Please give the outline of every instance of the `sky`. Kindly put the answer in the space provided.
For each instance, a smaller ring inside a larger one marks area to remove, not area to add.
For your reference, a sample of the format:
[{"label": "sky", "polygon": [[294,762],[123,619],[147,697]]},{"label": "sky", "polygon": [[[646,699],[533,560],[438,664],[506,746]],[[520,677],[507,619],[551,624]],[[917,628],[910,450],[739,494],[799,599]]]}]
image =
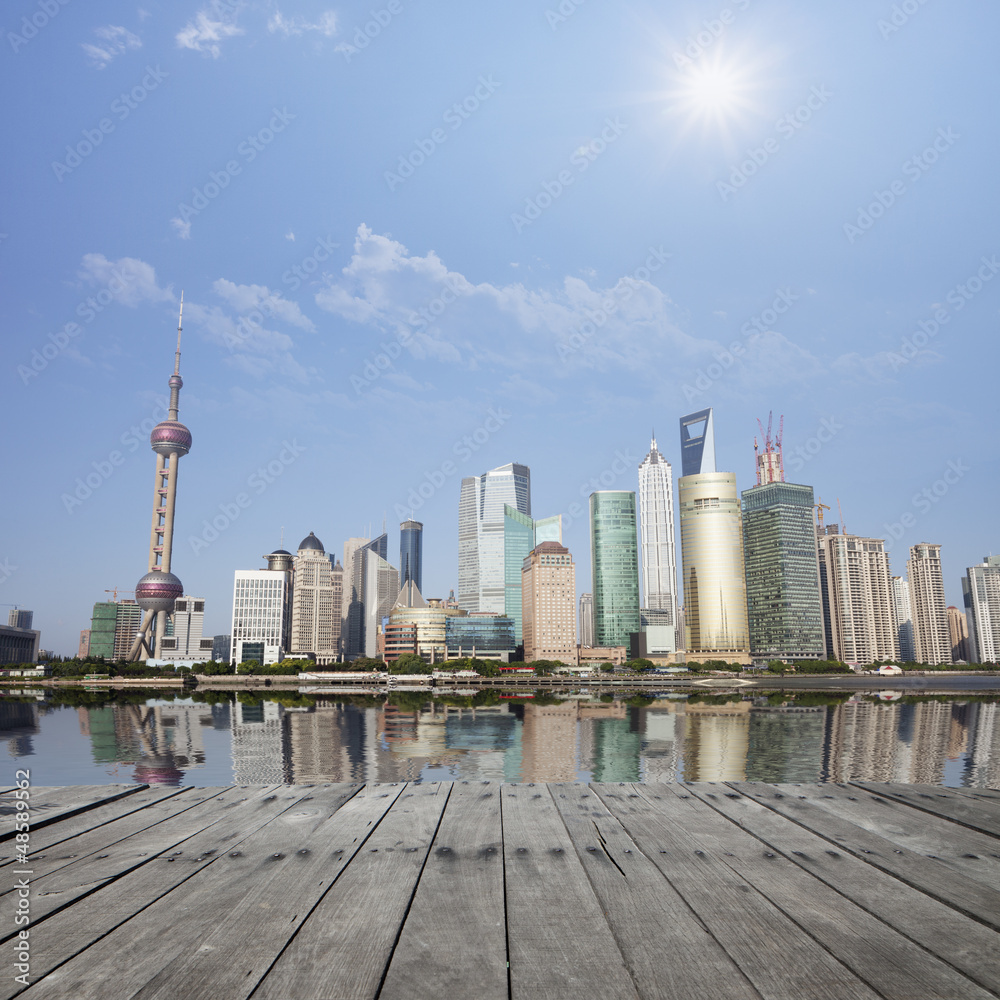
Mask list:
[{"label": "sky", "polygon": [[713,406],[719,470],[735,472],[740,490],[753,486],[756,421],[783,418],[786,479],[810,485],[851,532],[890,540],[892,572],[903,575],[910,544],[941,543],[948,603],[961,604],[960,575],[996,548],[997,404],[991,385],[1000,312],[1000,191],[996,183],[997,6],[984,0],[798,4],[785,0],[688,0],[676,3],[527,0],[485,5],[417,0],[100,4],[52,0],[8,0],[0,24],[0,74],[6,118],[0,246],[3,383],[0,406],[8,459],[0,544],[0,603],[33,610],[44,648],[72,655],[95,601],[128,594],[146,568],[154,468],[147,432],[163,416],[184,291],[181,414],[195,443],[180,465],[173,567],[189,594],[206,598],[206,633],[229,632],[233,570],[263,568],[262,554],[314,533],[339,557],[345,539],[389,530],[390,562],[398,551],[398,522],[412,516],[424,523],[424,595],[443,596],[456,587],[459,480],[515,460],[531,467],[533,515],[561,514],[581,593],[591,588],[586,498],[594,488],[633,489],[652,433],[679,475],[679,416]]}]

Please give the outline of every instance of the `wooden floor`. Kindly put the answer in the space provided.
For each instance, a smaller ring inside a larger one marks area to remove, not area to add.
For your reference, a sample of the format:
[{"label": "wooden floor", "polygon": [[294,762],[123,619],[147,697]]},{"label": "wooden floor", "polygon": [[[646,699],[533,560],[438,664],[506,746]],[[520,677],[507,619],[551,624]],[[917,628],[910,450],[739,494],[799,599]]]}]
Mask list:
[{"label": "wooden floor", "polygon": [[[507,1000],[654,998],[972,1000],[1000,996],[1000,793],[906,785],[627,784],[623,785],[454,783],[182,788],[115,785],[31,789],[30,858],[25,866],[15,856],[13,794],[0,793],[0,859],[4,905],[0,933],[0,998],[272,1000]],[[18,983],[18,878],[29,879],[28,987]]]}]

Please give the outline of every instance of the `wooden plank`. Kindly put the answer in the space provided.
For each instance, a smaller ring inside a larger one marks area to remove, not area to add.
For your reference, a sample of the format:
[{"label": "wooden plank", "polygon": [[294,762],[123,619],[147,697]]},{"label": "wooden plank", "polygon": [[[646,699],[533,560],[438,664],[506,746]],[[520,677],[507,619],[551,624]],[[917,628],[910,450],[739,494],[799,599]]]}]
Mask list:
[{"label": "wooden plank", "polygon": [[821,786],[790,786],[788,791],[802,795],[819,806],[899,845],[942,862],[971,877],[995,888],[1000,888],[1000,844],[996,839],[963,826],[959,826],[933,814],[919,811],[902,802],[859,787],[830,784]]},{"label": "wooden plank", "polygon": [[[188,998],[246,997],[391,803],[393,797],[374,794],[357,801],[357,785],[331,785],[316,788],[240,843],[238,851],[227,851],[179,887],[118,928],[57,972],[61,988],[80,998]],[[169,938],[163,939],[163,928],[170,928]]]},{"label": "wooden plank", "polygon": [[[37,830],[52,823],[92,808],[100,804],[134,794],[150,786],[143,784],[111,784],[103,785],[33,787],[29,789],[30,823],[32,830]],[[15,833],[15,818],[17,795],[16,791],[0,797],[0,842],[10,839]]]},{"label": "wooden plank", "polygon": [[[668,820],[655,795],[665,802],[674,795],[665,788],[652,787],[649,799],[640,793],[641,785],[627,791],[620,785],[593,784],[593,788],[644,853],[650,858],[719,942],[763,997],[785,1000],[845,1000],[851,998],[875,1000],[877,994],[844,965],[828,953],[773,904],[712,853],[712,846],[706,838],[693,836]],[[733,826],[721,816],[717,817],[720,830]]]},{"label": "wooden plank", "polygon": [[254,993],[255,1000],[289,1000],[293,998],[375,998],[405,918],[448,797],[450,785],[431,783],[406,787],[364,845],[306,920]]},{"label": "wooden plank", "polygon": [[501,786],[511,999],[516,1000],[575,998],[579,1000],[594,1000],[639,997],[603,912],[553,800],[544,785],[506,783]]},{"label": "wooden plank", "polygon": [[969,802],[958,796],[952,796],[913,792],[907,785],[893,783],[879,784],[864,782],[851,783],[882,796],[893,798],[922,811],[938,816],[957,824],[1000,838],[1000,815],[992,810],[987,803]]},{"label": "wooden plank", "polygon": [[880,869],[996,930],[1000,930],[1000,892],[972,879],[942,863],[899,846],[880,836],[871,833],[799,796],[802,790],[790,785],[784,791],[773,785],[745,782],[730,782],[730,786],[828,840],[831,844]]},{"label": "wooden plank", "polygon": [[677,786],[643,786],[639,793],[652,800],[666,821],[704,845],[705,850],[741,877],[885,1000],[955,1000],[990,1000],[992,995],[897,931],[846,898],[779,853],[770,850],[750,834],[728,821],[720,822],[720,814],[695,794],[700,791],[713,795],[714,784],[703,783],[677,790]]},{"label": "wooden plank", "polygon": [[455,782],[379,995],[379,1000],[437,1000],[467,997],[479,1000],[508,1000],[508,981],[502,843],[499,784]]},{"label": "wooden plank", "polygon": [[638,991],[643,1000],[658,1000],[662,997],[683,997],[687,1000],[745,1000],[761,996],[651,860],[646,857],[601,800],[586,785],[560,784],[548,786]]},{"label": "wooden plank", "polygon": [[74,837],[105,824],[111,823],[146,807],[169,799],[181,797],[194,791],[193,786],[171,787],[155,786],[125,797],[98,806],[40,829],[31,829],[30,834],[30,848],[32,856]]},{"label": "wooden plank", "polygon": [[[31,924],[31,982],[39,980],[174,889],[220,856],[237,850],[242,842],[272,819],[302,799],[305,788],[291,789],[279,785],[252,788],[234,788],[226,796],[229,805],[222,805],[220,819],[184,844],[185,854],[164,856],[129,873],[40,922]],[[14,960],[13,941],[0,945],[0,967],[10,968]],[[0,999],[12,996],[21,988],[8,979],[0,978]],[[44,988],[58,996],[58,976]]]},{"label": "wooden plank", "polygon": [[699,785],[684,785],[684,790],[697,796],[776,852],[781,854],[832,888],[904,934],[985,988],[1000,995],[1000,940],[997,933],[885,872],[845,852],[829,850],[829,842],[759,803],[730,789]]}]

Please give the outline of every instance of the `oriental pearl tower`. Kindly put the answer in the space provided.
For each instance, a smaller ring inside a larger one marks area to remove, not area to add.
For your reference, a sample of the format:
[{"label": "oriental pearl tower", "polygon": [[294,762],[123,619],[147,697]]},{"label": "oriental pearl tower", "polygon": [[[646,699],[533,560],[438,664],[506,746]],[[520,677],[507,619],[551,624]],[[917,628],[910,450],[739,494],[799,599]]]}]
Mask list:
[{"label": "oriental pearl tower", "polygon": [[136,602],[144,611],[143,621],[129,654],[130,662],[155,657],[159,652],[169,616],[173,613],[175,600],[184,594],[183,585],[177,576],[170,572],[179,458],[189,453],[193,438],[187,427],[178,420],[179,393],[183,383],[179,372],[183,301],[183,292],[181,298],[174,374],[169,378],[170,398],[168,418],[155,426],[150,435],[151,448],[157,454],[151,530],[149,548],[148,572],[138,581],[135,591]]}]

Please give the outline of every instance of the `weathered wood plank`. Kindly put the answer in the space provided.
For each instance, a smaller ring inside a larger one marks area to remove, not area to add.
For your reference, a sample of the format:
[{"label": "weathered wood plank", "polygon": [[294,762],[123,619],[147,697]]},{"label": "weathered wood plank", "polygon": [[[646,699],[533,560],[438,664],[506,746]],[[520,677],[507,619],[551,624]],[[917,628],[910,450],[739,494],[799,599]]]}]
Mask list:
[{"label": "weathered wood plank", "polygon": [[[653,788],[648,798],[626,786],[594,784],[593,788],[639,846],[659,868],[763,997],[775,1000],[845,1000],[851,998],[874,1000],[878,995],[853,972],[827,952],[773,904],[753,889],[747,881],[716,857],[707,839],[690,835],[681,826],[667,821],[660,803],[667,804],[675,797],[666,789]],[[719,830],[733,825],[718,815]]]},{"label": "weathered wood plank", "polygon": [[763,783],[731,782],[730,786],[817,834],[840,848],[896,877],[996,930],[1000,930],[1000,892],[974,880],[938,861],[915,853],[827,811],[799,796],[801,792],[789,785],[787,792]]},{"label": "weathered wood plank", "polygon": [[[30,824],[33,831],[101,804],[134,794],[150,786],[143,784],[111,784],[103,785],[36,787],[29,788]],[[0,797],[0,841],[9,840],[15,833],[17,790]]]},{"label": "weathered wood plank", "polygon": [[[720,815],[695,793],[714,794],[717,786],[707,784],[685,785],[683,794],[674,786],[642,786],[640,793],[654,801],[665,820],[704,845],[704,849],[739,875],[852,972],[887,1000],[980,1000],[990,1000],[992,994],[946,964],[928,955],[923,948],[840,894],[779,853],[769,849],[749,833],[732,823],[719,824]],[[666,793],[657,797],[654,788]]]},{"label": "weathered wood plank", "polygon": [[755,801],[730,789],[697,784],[683,786],[776,852],[780,853],[821,881],[912,939],[983,987],[1000,995],[1000,937],[997,933],[885,872],[845,852],[830,850],[830,842]]},{"label": "weathered wood plank", "polygon": [[[358,785],[319,786],[212,863],[65,967],[67,976],[78,969],[83,977],[104,979],[122,964],[128,970],[115,976],[113,985],[99,990],[74,982],[75,997],[186,999],[225,997],[229,1000],[247,997],[392,803],[394,795],[378,791],[358,795]],[[171,928],[169,940],[161,941],[163,927]]]},{"label": "weathered wood plank", "polygon": [[902,802],[859,787],[829,784],[821,786],[788,786],[789,793],[803,795],[810,801],[858,826],[917,853],[932,857],[979,881],[1000,889],[1000,841],[965,826],[959,826],[931,813],[919,811]]},{"label": "weathered wood plank", "polygon": [[440,1000],[451,997],[474,997],[478,1000],[508,1000],[508,984],[500,797],[498,783],[455,782],[379,995],[380,1000]]},{"label": "weathered wood plank", "polygon": [[609,1000],[639,996],[565,826],[544,784],[505,784],[501,785],[511,994],[512,1000],[535,1000],[540,997]]},{"label": "weathered wood plank", "polygon": [[[127,874],[79,900],[74,905],[31,925],[31,982],[36,982],[92,945],[211,863],[221,854],[238,849],[240,843],[272,819],[302,799],[305,788],[290,789],[279,786],[233,789],[226,796],[233,801],[221,807],[222,817],[184,844],[185,854],[164,856]],[[9,968],[14,959],[13,941],[0,945],[0,966]],[[0,978],[0,998],[6,999],[19,989],[8,979]],[[52,996],[75,996],[72,992],[59,994],[58,977],[46,985]],[[163,942],[162,934],[149,946],[152,951]],[[120,967],[108,974],[112,978],[122,972]]]},{"label": "weathered wood plank", "polygon": [[407,785],[358,853],[309,916],[254,993],[255,1000],[289,1000],[293,998],[375,998],[405,918],[450,791],[450,784]]},{"label": "weathered wood plank", "polygon": [[560,784],[548,786],[642,1000],[658,1000],[662,997],[683,997],[688,1000],[747,1000],[761,996],[719,943],[678,894],[656,865],[646,857],[597,795],[584,785]]},{"label": "weathered wood plank", "polygon": [[883,796],[894,798],[912,807],[941,817],[954,823],[1000,838],[1000,816],[991,809],[988,803],[977,803],[967,802],[958,796],[949,796],[932,793],[919,793],[911,791],[909,786],[894,783],[880,784],[865,782],[851,782],[859,787]]}]

